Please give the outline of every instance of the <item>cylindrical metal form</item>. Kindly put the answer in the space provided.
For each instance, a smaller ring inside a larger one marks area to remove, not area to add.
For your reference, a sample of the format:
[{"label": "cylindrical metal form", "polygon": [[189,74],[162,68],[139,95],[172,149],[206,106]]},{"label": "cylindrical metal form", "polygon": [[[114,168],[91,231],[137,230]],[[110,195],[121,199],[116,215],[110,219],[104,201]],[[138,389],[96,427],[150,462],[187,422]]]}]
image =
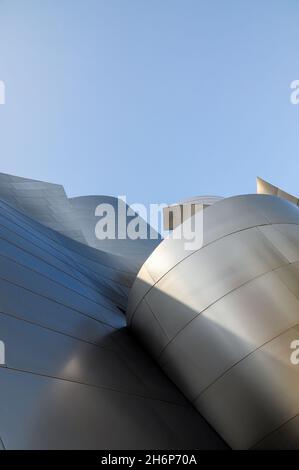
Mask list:
[{"label": "cylindrical metal form", "polygon": [[186,251],[182,240],[164,240],[143,265],[135,281],[129,298],[128,317],[130,324],[168,375],[232,448],[238,449],[259,448],[299,448],[299,365],[292,359],[296,342],[299,338],[299,208],[290,202],[274,196],[262,195],[247,195],[224,199],[205,209],[203,219],[203,245],[199,250]]}]

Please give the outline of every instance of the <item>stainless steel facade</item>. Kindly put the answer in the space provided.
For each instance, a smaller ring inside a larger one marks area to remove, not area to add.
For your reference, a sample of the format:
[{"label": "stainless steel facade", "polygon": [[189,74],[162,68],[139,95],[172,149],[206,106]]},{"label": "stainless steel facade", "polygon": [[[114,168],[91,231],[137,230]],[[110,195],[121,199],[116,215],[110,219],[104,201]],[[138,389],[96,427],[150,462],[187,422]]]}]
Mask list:
[{"label": "stainless steel facade", "polygon": [[[5,343],[5,365],[0,367],[0,448],[14,449],[125,449],[225,448],[224,442],[197,412],[159,368],[126,327],[127,321],[123,312],[126,308],[128,293],[141,263],[147,254],[143,253],[138,242],[130,245],[130,251],[122,246],[123,256],[113,255],[104,245],[103,250],[90,246],[86,235],[90,227],[83,231],[84,214],[78,213],[60,186],[0,174],[0,340]],[[154,240],[151,250],[158,244]]]},{"label": "stainless steel facade", "polygon": [[0,339],[5,345],[5,365],[0,366],[0,449],[148,449],[299,448],[299,366],[291,362],[291,343],[299,338],[299,211],[295,198],[260,180],[258,194],[215,200],[203,209],[203,247],[191,251],[185,249],[185,239],[98,241],[94,235],[94,210],[98,203],[116,200],[102,196],[68,199],[62,186],[0,174]]},{"label": "stainless steel facade", "polygon": [[204,209],[202,248],[193,252],[184,250],[184,240],[164,240],[141,267],[130,294],[127,314],[131,326],[166,373],[228,444],[235,449],[264,448],[299,448],[298,414],[299,410],[299,367],[290,361],[292,340],[299,340],[299,209],[292,203],[275,196],[257,194],[223,199]]}]

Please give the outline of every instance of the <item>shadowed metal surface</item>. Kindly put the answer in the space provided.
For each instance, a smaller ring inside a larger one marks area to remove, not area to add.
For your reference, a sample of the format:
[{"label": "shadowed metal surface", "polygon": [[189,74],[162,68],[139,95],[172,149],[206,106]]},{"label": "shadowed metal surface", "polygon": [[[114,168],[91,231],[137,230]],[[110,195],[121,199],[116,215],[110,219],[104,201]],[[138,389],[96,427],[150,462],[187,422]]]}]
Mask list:
[{"label": "shadowed metal surface", "polygon": [[257,448],[299,448],[297,417],[299,410],[299,368],[290,362],[290,343],[299,336],[299,209],[289,201],[270,195],[248,195],[224,199],[204,209],[203,228],[203,246],[200,250],[188,251],[184,250],[184,240],[164,240],[142,266],[131,290],[127,312],[130,325],[168,375],[231,447],[238,449]]},{"label": "shadowed metal surface", "polygon": [[[128,205],[121,199],[109,196],[84,196],[82,197],[70,198],[69,201],[76,216],[77,222],[89,246],[111,253],[121,255],[132,260],[136,260],[141,265],[161,241],[161,235],[159,234],[139,216],[133,211],[128,209]],[[108,221],[112,218],[112,223],[115,223],[116,239],[97,239],[95,232],[95,221],[99,220],[95,216],[96,208],[102,204],[109,204],[114,210],[115,217],[106,217]],[[145,239],[137,239],[133,240],[127,237],[122,239],[122,233],[119,237],[119,221],[127,213],[127,226],[134,221],[134,225],[139,227],[139,232],[145,235]]]},{"label": "shadowed metal surface", "polygon": [[[72,237],[76,225],[69,202],[63,193],[60,207],[60,196],[52,200],[53,193],[62,192],[61,187],[47,190],[47,184],[25,179],[23,187],[19,178],[0,175],[0,236],[0,340],[5,342],[6,366],[0,367],[0,448],[13,449],[58,449],[225,448],[225,444],[181,394],[127,330],[125,317],[121,310],[126,309],[128,292],[134,280],[141,258],[120,256],[88,246],[84,232],[80,228],[77,240]],[[68,215],[63,223],[65,206]]]},{"label": "shadowed metal surface", "polygon": [[[87,196],[72,198],[68,198],[63,187],[59,185],[0,173],[0,200],[5,201],[28,216],[48,227],[72,239],[102,251],[127,257],[128,261],[137,263],[138,267],[142,264],[161,240],[161,236],[143,219],[138,215],[121,199],[109,196]],[[116,228],[115,239],[98,239],[95,234],[95,227],[100,218],[95,215],[96,207],[102,204],[109,204],[115,211],[114,223]],[[122,238],[118,236],[118,214],[119,210],[123,214],[127,213],[127,217],[122,224],[122,231],[126,230],[130,223],[138,224],[139,232],[145,234],[145,238],[132,240],[127,237]]]}]

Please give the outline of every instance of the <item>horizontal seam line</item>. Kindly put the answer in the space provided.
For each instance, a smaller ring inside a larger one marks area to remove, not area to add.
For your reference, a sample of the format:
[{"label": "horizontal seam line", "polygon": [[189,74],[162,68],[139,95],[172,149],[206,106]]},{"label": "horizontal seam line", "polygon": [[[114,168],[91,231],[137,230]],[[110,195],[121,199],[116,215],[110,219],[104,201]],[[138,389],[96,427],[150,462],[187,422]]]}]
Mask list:
[{"label": "horizontal seam line", "polygon": [[113,302],[113,306],[109,306],[93,301],[85,296],[81,294],[77,291],[61,284],[59,282],[52,279],[48,277],[48,276],[33,269],[31,267],[25,266],[21,263],[6,256],[1,253],[0,254],[0,258],[2,257],[7,259],[11,262],[19,266],[21,266],[26,270],[30,271],[52,282],[58,286],[75,293],[76,294],[81,297],[82,297],[100,307],[107,308],[105,309],[109,310],[114,313],[118,313],[119,312],[113,310],[113,307],[117,308],[116,307],[116,306]]},{"label": "horizontal seam line", "polygon": [[[44,250],[48,255],[48,256],[65,265],[72,271],[80,273],[82,277],[88,278],[90,284],[89,284],[73,274],[68,272],[45,259],[31,251],[23,247],[17,243],[13,242],[1,235],[0,237],[1,239],[23,251],[33,257],[40,260],[44,263],[47,264],[53,268],[58,270],[76,280],[95,292],[97,292],[94,282],[89,278],[87,273],[84,273],[77,268],[68,263],[68,261],[63,261],[56,256],[50,253],[46,250]],[[42,248],[19,234],[6,226],[0,223],[3,228],[8,231],[15,234],[19,238],[25,241],[25,243],[29,244],[41,251],[42,251]],[[121,285],[121,284],[113,280],[116,284]]]},{"label": "horizontal seam line", "polygon": [[[12,220],[12,223],[16,223],[18,226],[32,235],[39,239],[35,234],[32,234],[29,228],[38,232],[38,234],[55,244],[61,245],[59,238],[60,236],[66,240],[70,240],[76,243],[76,241],[71,238],[66,236],[59,232],[52,229],[46,225],[39,222],[35,219],[30,217],[5,201],[0,198],[0,202],[9,207],[9,209],[3,208],[11,217],[16,217],[16,215],[10,212],[17,212],[21,218],[29,220],[22,220],[26,228],[25,228],[18,224]],[[93,262],[102,266],[120,273],[127,274],[134,276],[134,273],[129,271],[123,271],[105,264],[101,260],[101,262],[93,259],[87,256],[82,254],[76,253],[76,251],[69,247],[70,248],[66,248],[71,251],[76,255],[81,256],[87,260]],[[47,232],[50,231],[57,233],[57,239],[53,238],[48,234],[42,233],[41,227],[45,229]],[[100,252],[106,255],[106,252],[101,251],[87,245],[81,243],[82,246],[93,250],[96,252]],[[53,247],[48,241],[47,244],[57,251],[65,256],[70,257],[63,253],[55,247]],[[36,228],[33,226],[38,226]],[[30,227],[31,224],[33,227]]]},{"label": "horizontal seam line", "polygon": [[[94,300],[93,300],[77,290],[66,285],[50,277],[46,274],[42,272],[36,270],[29,266],[18,261],[7,255],[0,252],[0,257],[2,257],[10,261],[11,262],[23,267],[25,269],[27,269],[32,272],[40,276],[45,278],[57,285],[72,292],[73,292],[78,295],[99,306],[104,306],[104,305]],[[113,300],[98,290],[94,290],[95,293],[102,296],[110,301],[115,305],[118,301]],[[78,280],[77,281],[80,285],[81,281]],[[3,239],[0,235],[0,239],[4,240]],[[82,283],[84,285],[85,285],[83,281]],[[7,243],[11,244],[10,242]],[[22,248],[18,248],[21,249],[22,251]],[[63,274],[67,275],[66,273]],[[51,266],[51,264],[48,265]],[[120,294],[119,295],[121,298]]]},{"label": "horizontal seam line", "polygon": [[[6,312],[0,311],[0,315],[4,315],[29,324],[34,326],[39,327],[64,336],[77,340],[81,341],[84,343],[101,348],[103,350],[107,350],[119,356],[119,351],[122,351],[122,349],[115,339],[111,339],[116,346],[117,350],[111,346],[112,347],[106,346],[102,346],[95,343],[84,340],[57,330],[42,325],[29,320],[24,319],[15,315]],[[119,358],[135,377],[139,381],[146,387],[143,380],[138,375],[131,367],[126,357],[122,356]],[[176,402],[169,402],[172,403],[178,403]]]},{"label": "horizontal seam line", "polygon": [[144,399],[161,402],[181,407],[182,408],[189,408],[188,404],[186,405],[157,398],[150,397],[145,395],[137,394],[133,392],[120,390],[109,387],[90,384],[70,379],[63,378],[55,376],[45,374],[23,369],[16,368],[12,367],[5,366],[0,368],[1,373],[1,369],[6,370],[11,370],[9,371],[35,375],[33,376],[43,377],[51,379],[60,381],[73,383],[87,387],[90,387],[94,389],[101,390],[110,391],[116,393],[127,395]]},{"label": "horizontal seam line", "polygon": [[[78,260],[74,259],[71,255],[65,252],[61,251],[55,246],[49,243],[47,235],[40,232],[40,237],[36,235],[34,227],[30,227],[31,230],[25,228],[14,220],[17,216],[11,215],[8,217],[2,213],[1,217],[7,219],[9,223],[13,224],[20,228],[20,230],[24,231],[30,235],[28,236],[35,238],[41,243],[47,245],[49,249],[45,250],[49,255],[55,258],[62,263],[64,263],[70,267],[71,269],[76,270],[85,276],[92,280],[88,274],[81,270],[78,266]],[[120,272],[125,274],[134,275],[134,273],[127,272],[123,271],[119,271],[111,266],[109,267],[105,265],[101,264],[101,262],[93,260],[87,258],[82,254],[77,254],[73,251],[74,255],[72,256],[79,256],[93,263],[97,264],[103,268],[106,268],[116,272],[116,273]],[[21,235],[15,231],[9,228],[5,225],[1,224],[5,229],[9,230],[15,234],[19,237],[25,240],[40,249],[42,249],[41,247],[27,238]],[[116,283],[122,286],[126,286],[126,284],[122,283],[111,278],[107,276],[107,279]],[[98,273],[89,267],[89,271],[96,276],[102,276],[102,274]],[[52,243],[62,248],[64,247],[57,241],[50,239]],[[49,248],[50,249],[53,250],[59,254],[50,253]],[[64,248],[68,251],[72,251],[71,248]]]},{"label": "horizontal seam line", "polygon": [[250,448],[250,449],[254,450],[253,449],[273,434],[274,434],[282,428],[287,424],[297,417],[298,417],[299,413],[296,413],[295,415],[291,417],[286,420],[281,424],[267,434],[262,438],[255,442]]},{"label": "horizontal seam line", "polygon": [[276,223],[272,224],[273,223],[269,223],[267,224],[261,224],[249,227],[230,233],[208,243],[197,250],[191,253],[184,258],[180,260],[166,272],[157,280],[143,296],[139,302],[138,303],[131,317],[130,322],[132,324],[135,314],[138,309],[139,306],[142,301],[151,291],[164,277],[181,263],[183,262],[190,257],[201,250],[225,238],[235,234],[256,228],[265,226],[280,225],[295,225],[299,226],[299,224],[293,223],[279,223],[281,224]]},{"label": "horizontal seam line", "polygon": [[293,325],[281,331],[276,335],[266,341],[256,348],[251,351],[243,357],[240,359],[227,369],[212,382],[206,387],[197,395],[195,399],[192,400],[192,403],[195,403],[200,396],[202,395],[219,380],[220,380],[236,366],[254,354],[265,346],[281,336],[294,328],[294,326],[298,325],[299,321],[297,320]]},{"label": "horizontal seam line", "polygon": [[59,334],[78,341],[95,346],[99,348],[111,351],[116,352],[112,347],[107,346],[102,346],[96,343],[77,337],[64,332],[39,323],[34,322],[34,321],[23,318],[17,315],[0,310],[0,316],[3,315],[25,323],[27,323],[36,327],[44,329],[52,332],[56,334]]},{"label": "horizontal seam line", "polygon": [[284,264],[283,264],[273,269],[260,274],[246,281],[240,285],[234,288],[217,299],[211,303],[209,305],[199,312],[180,329],[166,346],[164,346],[159,356],[159,358],[161,357],[164,352],[173,341],[195,320],[202,314],[210,308],[222,300],[236,291],[253,282],[260,278],[261,278],[282,268],[292,265],[293,263],[289,262]]},{"label": "horizontal seam line", "polygon": [[0,280],[1,280],[15,286],[27,291],[37,296],[37,297],[41,297],[46,299],[52,302],[74,311],[88,318],[90,318],[114,329],[118,329],[120,327],[115,327],[112,325],[103,320],[101,320],[86,313],[82,312],[79,310],[73,307],[71,307],[59,301],[39,293],[37,293],[28,288],[16,283],[12,281],[10,281],[0,276]]}]

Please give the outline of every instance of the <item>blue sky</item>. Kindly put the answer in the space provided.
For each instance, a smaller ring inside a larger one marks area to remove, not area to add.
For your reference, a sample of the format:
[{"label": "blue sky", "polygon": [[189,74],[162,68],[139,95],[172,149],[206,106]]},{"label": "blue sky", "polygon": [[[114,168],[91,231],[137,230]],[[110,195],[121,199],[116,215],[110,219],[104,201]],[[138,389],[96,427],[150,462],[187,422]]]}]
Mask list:
[{"label": "blue sky", "polygon": [[127,195],[129,202],[173,202],[198,194],[228,195],[255,192],[255,177],[259,175],[295,194],[299,194],[299,106],[290,105],[290,83],[299,77],[299,2],[295,0],[85,0],[0,0],[0,79],[6,83],[6,106],[0,106],[0,171],[64,184],[69,195],[94,194]]}]

